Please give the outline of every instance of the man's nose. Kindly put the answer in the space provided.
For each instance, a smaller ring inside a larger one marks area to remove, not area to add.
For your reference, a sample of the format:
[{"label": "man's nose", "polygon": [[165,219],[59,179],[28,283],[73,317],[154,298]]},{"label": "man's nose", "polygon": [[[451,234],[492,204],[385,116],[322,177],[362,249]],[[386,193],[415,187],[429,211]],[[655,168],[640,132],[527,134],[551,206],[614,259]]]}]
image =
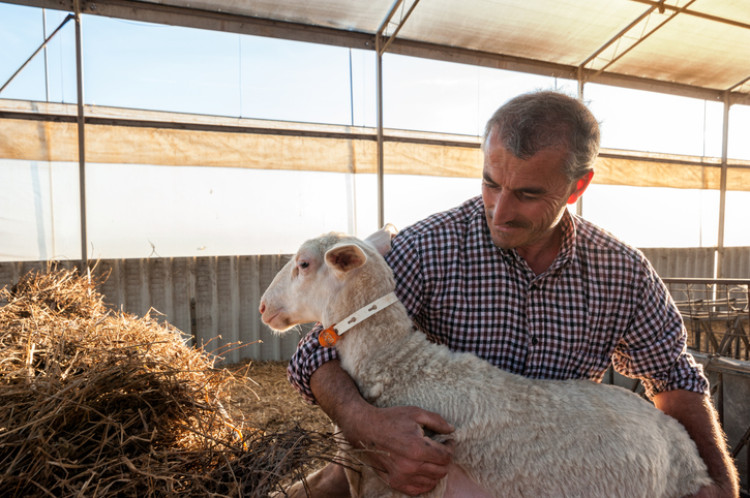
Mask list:
[{"label": "man's nose", "polygon": [[512,193],[505,191],[499,193],[495,199],[495,202],[493,210],[493,221],[498,224],[501,224],[509,220],[513,219],[516,207]]}]

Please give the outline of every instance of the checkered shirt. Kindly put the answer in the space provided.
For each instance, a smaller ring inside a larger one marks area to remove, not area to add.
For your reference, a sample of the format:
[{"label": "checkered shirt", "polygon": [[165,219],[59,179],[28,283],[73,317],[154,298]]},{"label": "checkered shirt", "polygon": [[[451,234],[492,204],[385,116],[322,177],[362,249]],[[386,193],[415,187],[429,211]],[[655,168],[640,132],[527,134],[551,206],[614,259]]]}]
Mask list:
[{"label": "checkered shirt", "polygon": [[[700,367],[686,350],[686,332],[681,318],[666,288],[642,253],[588,222],[566,212],[562,220],[563,240],[561,252],[549,268],[537,276],[515,250],[503,250],[495,246],[490,238],[481,197],[476,197],[451,210],[436,214],[400,232],[386,258],[396,277],[396,292],[415,323],[433,342],[447,345],[451,350],[471,352],[502,369],[532,378],[557,379],[584,378],[600,381],[610,365],[625,376],[641,379],[649,397],[666,390],[681,389],[704,393],[708,391],[708,383]],[[288,367],[289,380],[307,401],[315,402],[308,383],[312,374],[323,363],[337,357],[335,348],[322,348],[317,341],[319,326],[302,339]]]}]

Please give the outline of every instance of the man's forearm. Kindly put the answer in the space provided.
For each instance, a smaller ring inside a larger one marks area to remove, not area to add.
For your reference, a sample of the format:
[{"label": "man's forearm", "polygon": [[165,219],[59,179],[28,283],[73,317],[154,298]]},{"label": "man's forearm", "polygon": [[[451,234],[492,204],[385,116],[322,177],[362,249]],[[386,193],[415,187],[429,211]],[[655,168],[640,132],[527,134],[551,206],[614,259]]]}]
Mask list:
[{"label": "man's forearm", "polygon": [[320,408],[339,426],[346,421],[347,413],[367,403],[362,397],[355,383],[347,373],[342,369],[338,360],[332,360],[322,365],[315,371],[310,379],[310,387]]},{"label": "man's forearm", "polygon": [[725,496],[739,496],[738,474],[733,461],[727,452],[724,434],[719,424],[717,415],[708,396],[701,394],[683,390],[674,390],[660,393],[654,396],[654,403],[656,407],[679,421],[685,428],[695,442],[700,455],[706,464],[710,476],[719,487],[725,492]]}]

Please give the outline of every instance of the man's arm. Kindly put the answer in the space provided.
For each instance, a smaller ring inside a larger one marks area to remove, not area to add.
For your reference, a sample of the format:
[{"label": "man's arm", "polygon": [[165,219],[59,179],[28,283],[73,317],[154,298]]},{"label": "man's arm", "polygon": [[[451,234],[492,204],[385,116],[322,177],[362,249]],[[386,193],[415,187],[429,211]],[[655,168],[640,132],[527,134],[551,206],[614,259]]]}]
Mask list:
[{"label": "man's arm", "polygon": [[319,367],[311,377],[310,386],[320,407],[340,428],[345,439],[356,448],[370,450],[368,457],[369,462],[393,489],[411,495],[423,493],[433,489],[441,478],[446,475],[452,454],[451,447],[434,441],[424,435],[423,428],[442,434],[450,433],[455,429],[438,415],[413,406],[405,406],[382,408],[375,407],[362,398],[354,382],[341,367],[338,360],[332,360]]},{"label": "man's arm", "polygon": [[696,443],[699,453],[706,464],[710,476],[714,481],[714,486],[702,488],[697,497],[735,498],[739,496],[739,481],[736,468],[726,448],[725,436],[719,424],[717,416],[710,399],[707,395],[684,390],[676,389],[655,394],[653,400],[656,407],[679,421],[684,426],[691,437]]}]

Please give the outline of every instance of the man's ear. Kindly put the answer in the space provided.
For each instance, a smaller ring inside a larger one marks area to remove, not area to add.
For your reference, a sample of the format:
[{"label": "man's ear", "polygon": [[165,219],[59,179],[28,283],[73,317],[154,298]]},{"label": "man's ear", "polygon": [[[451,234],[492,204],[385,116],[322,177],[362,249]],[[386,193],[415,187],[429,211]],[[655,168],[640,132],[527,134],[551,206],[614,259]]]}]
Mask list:
[{"label": "man's ear", "polygon": [[576,181],[575,188],[574,192],[572,193],[567,201],[568,204],[574,204],[583,194],[589,185],[592,179],[594,174],[593,170],[589,171]]},{"label": "man's ear", "polygon": [[373,246],[383,257],[391,248],[391,241],[398,231],[391,223],[387,224],[381,229],[367,237],[364,241]]},{"label": "man's ear", "polygon": [[325,260],[328,266],[337,272],[346,272],[360,267],[365,264],[367,257],[363,250],[357,245],[348,243],[336,245],[330,249],[325,254]]}]

